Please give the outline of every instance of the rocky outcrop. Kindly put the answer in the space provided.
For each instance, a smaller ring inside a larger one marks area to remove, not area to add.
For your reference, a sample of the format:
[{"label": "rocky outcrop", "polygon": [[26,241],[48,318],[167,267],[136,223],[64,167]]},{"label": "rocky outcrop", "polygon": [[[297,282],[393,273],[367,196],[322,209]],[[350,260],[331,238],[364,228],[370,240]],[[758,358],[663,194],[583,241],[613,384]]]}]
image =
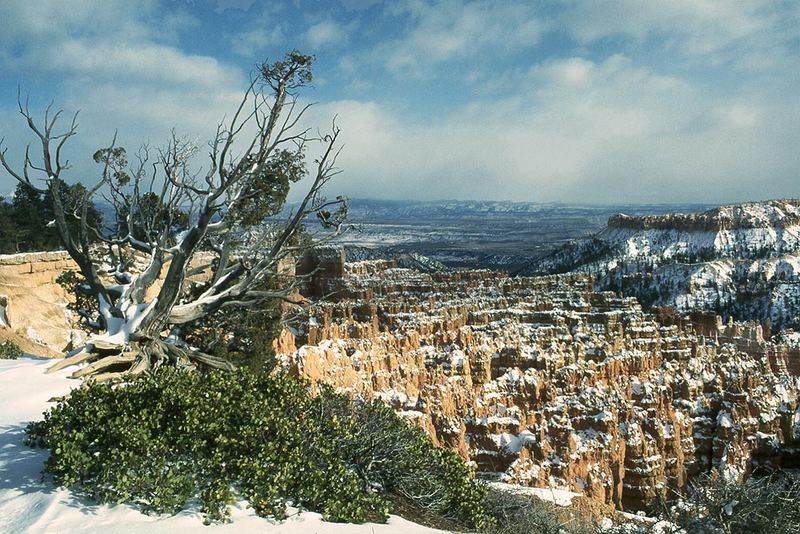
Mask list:
[{"label": "rocky outcrop", "polygon": [[329,383],[351,394],[381,399],[427,431],[435,441],[458,451],[481,472],[497,474],[505,481],[539,487],[562,486],[621,508],[641,508],[671,489],[682,490],[693,476],[716,467],[728,477],[741,478],[760,466],[797,464],[800,420],[795,349],[766,341],[759,325],[724,324],[715,318],[645,314],[637,300],[593,290],[593,276],[584,273],[514,278],[488,271],[416,272],[383,260],[342,264],[320,272],[323,279],[310,288],[325,287],[330,296],[307,309],[275,344],[283,365],[297,374]]},{"label": "rocky outcrop", "polygon": [[613,229],[646,230],[666,230],[684,232],[715,232],[764,228],[788,228],[800,225],[800,200],[795,199],[765,201],[718,207],[701,213],[677,213],[664,215],[634,216],[619,214],[611,217],[608,222],[608,228]]},{"label": "rocky outcrop", "polygon": [[76,326],[76,322],[66,307],[72,297],[55,281],[64,270],[76,270],[77,267],[66,252],[39,252],[0,256],[0,302],[3,310],[2,327],[12,332],[17,336],[28,340],[38,346],[37,353],[52,356],[63,354],[63,350],[82,335]]},{"label": "rocky outcrop", "polygon": [[[65,352],[81,345],[87,337],[82,329],[77,315],[66,308],[75,297],[56,282],[57,278],[66,271],[78,271],[77,266],[65,251],[24,253],[11,255],[0,255],[0,339],[10,339],[27,351],[42,356],[63,356]],[[198,252],[189,266],[195,271],[186,279],[189,283],[206,280],[209,275],[210,255]],[[136,252],[131,252],[135,270],[146,265],[144,257]],[[155,298],[162,284],[158,279],[147,291],[146,299]],[[161,271],[163,275],[168,268],[168,262]]]},{"label": "rocky outcrop", "polygon": [[778,329],[800,325],[800,200],[777,200],[721,207],[701,213],[633,217],[624,215],[611,217],[606,228],[590,238],[573,242],[552,255],[538,260],[522,270],[519,274],[536,274],[571,271],[593,273],[598,290],[612,290],[636,297],[646,306],[672,306],[682,312],[706,310],[739,320],[758,320]]}]

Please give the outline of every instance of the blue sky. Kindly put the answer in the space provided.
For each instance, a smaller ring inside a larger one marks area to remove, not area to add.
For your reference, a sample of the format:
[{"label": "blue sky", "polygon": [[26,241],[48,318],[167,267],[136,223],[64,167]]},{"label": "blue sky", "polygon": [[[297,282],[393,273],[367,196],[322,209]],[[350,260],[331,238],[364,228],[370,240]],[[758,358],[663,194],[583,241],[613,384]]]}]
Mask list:
[{"label": "blue sky", "polygon": [[[343,171],[330,190],[354,197],[490,199],[579,202],[731,202],[800,195],[800,2],[775,0],[708,0],[386,1],[366,0],[258,2],[251,0],[61,0],[0,1],[0,129],[11,154],[19,154],[29,138],[15,110],[17,84],[39,109],[52,99],[67,111],[82,109],[80,136],[71,144],[72,178],[90,183],[96,171],[90,157],[118,128],[121,142],[131,150],[144,141],[159,146],[173,128],[202,142],[226,113],[231,114],[255,64],[294,48],[317,55],[314,87],[304,96],[318,103],[309,118],[324,127],[337,114],[346,146],[339,161]],[[14,189],[10,177],[0,177],[2,193]]]}]

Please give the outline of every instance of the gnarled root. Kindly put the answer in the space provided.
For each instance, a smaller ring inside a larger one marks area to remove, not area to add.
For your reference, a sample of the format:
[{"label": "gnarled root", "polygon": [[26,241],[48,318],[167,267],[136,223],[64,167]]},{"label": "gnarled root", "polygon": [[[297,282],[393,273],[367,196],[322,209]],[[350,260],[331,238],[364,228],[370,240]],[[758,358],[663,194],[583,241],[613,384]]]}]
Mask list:
[{"label": "gnarled root", "polygon": [[110,367],[121,364],[133,364],[137,358],[136,354],[123,353],[123,354],[108,356],[102,358],[95,362],[76,370],[69,378],[80,378],[89,375],[95,374]]},{"label": "gnarled root", "polygon": [[87,351],[84,347],[84,350],[72,356],[59,361],[47,369],[46,373],[54,373],[66,367],[79,364],[97,358],[97,354]]},{"label": "gnarled root", "polygon": [[145,372],[153,370],[162,365],[170,365],[181,368],[195,369],[201,367],[230,371],[236,369],[235,365],[227,360],[198,351],[179,346],[159,339],[145,338],[131,342],[127,347],[111,345],[107,343],[89,345],[81,352],[58,362],[49,368],[47,372],[51,373],[72,365],[89,363],[72,373],[71,378],[85,378],[95,382],[100,382],[120,378],[130,378]]}]

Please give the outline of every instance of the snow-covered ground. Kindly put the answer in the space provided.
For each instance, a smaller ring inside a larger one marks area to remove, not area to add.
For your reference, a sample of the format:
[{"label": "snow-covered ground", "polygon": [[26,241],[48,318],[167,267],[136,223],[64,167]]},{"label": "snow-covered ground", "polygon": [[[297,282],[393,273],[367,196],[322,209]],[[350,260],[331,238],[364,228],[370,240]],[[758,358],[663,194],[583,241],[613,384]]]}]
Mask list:
[{"label": "snow-covered ground", "polygon": [[53,360],[25,357],[18,360],[0,360],[0,533],[66,533],[95,532],[128,534],[168,532],[172,534],[201,531],[210,533],[223,532],[295,533],[392,534],[443,532],[415,524],[393,515],[386,524],[368,524],[356,525],[323,522],[319,514],[304,512],[279,523],[258,517],[243,504],[232,509],[232,523],[204,527],[200,513],[186,512],[173,516],[147,516],[127,505],[103,506],[75,497],[67,490],[54,488],[50,483],[41,481],[41,469],[48,454],[47,450],[31,449],[23,444],[24,429],[28,421],[41,419],[41,413],[53,404],[47,400],[66,393],[80,382],[66,378],[73,370],[69,369],[49,375],[44,372]]}]

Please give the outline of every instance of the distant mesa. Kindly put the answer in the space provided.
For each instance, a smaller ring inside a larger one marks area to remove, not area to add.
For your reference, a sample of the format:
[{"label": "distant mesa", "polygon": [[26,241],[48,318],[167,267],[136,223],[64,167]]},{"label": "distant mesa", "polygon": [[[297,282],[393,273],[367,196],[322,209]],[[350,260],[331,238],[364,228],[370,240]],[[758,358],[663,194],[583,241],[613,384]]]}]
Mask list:
[{"label": "distant mesa", "polygon": [[698,213],[681,213],[647,216],[613,215],[603,230],[587,238],[573,241],[550,255],[533,261],[517,272],[522,275],[545,274],[574,271],[592,273],[596,279],[596,289],[617,291],[637,298],[646,306],[671,306],[680,311],[707,310],[739,320],[760,320],[773,328],[800,327],[800,200],[786,199],[725,206]]},{"label": "distant mesa", "polygon": [[608,228],[640,230],[673,230],[691,232],[713,232],[742,230],[760,228],[785,228],[800,225],[800,199],[786,199],[738,204],[714,208],[701,213],[679,213],[660,215],[641,216],[613,215],[608,222]]}]

